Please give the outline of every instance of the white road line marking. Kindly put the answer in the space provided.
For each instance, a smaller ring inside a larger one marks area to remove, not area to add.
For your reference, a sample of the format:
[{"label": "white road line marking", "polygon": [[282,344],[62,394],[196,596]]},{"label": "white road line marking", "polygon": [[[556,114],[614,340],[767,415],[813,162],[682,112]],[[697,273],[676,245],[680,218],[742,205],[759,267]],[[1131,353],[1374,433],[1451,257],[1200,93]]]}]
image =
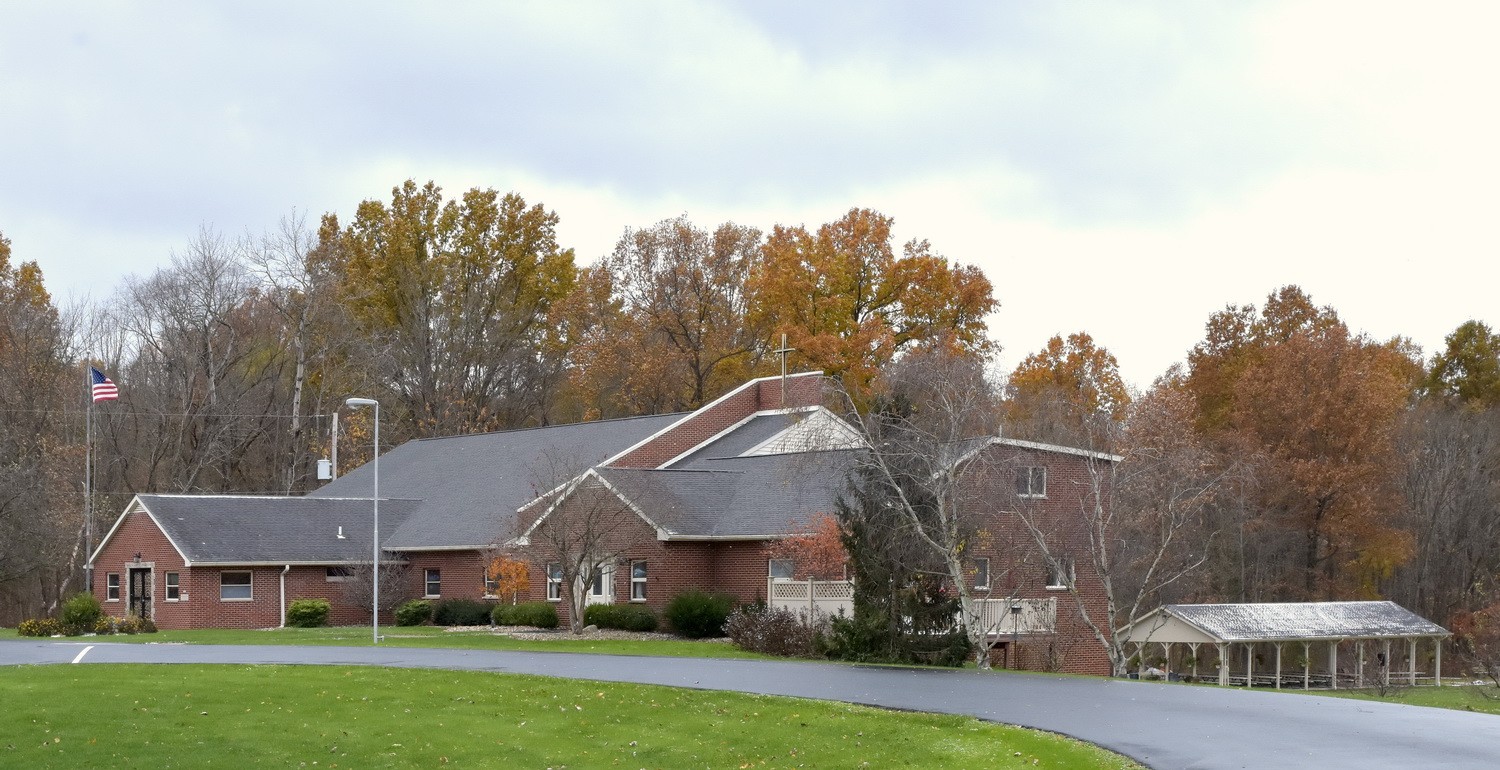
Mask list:
[{"label": "white road line marking", "polygon": [[79,652],[72,661],[74,665],[80,663],[87,653],[94,648],[94,645],[89,645]]}]

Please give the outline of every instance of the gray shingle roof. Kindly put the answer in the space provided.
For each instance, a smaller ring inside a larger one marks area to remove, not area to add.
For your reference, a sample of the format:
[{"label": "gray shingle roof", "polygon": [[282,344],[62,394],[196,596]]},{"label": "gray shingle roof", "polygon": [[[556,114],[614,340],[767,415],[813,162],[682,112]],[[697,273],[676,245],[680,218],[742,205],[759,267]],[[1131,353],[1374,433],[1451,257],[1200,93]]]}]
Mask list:
[{"label": "gray shingle roof", "polygon": [[1390,601],[1347,601],[1343,602],[1165,605],[1162,610],[1224,641],[1247,641],[1428,636],[1443,636],[1449,634],[1445,629]]},{"label": "gray shingle roof", "polygon": [[[138,499],[190,563],[244,564],[251,563],[301,563],[332,564],[370,560],[373,508],[371,499],[284,497],[256,497],[221,495],[139,495]],[[382,531],[391,531],[408,521],[421,504],[414,500],[381,499],[380,510]],[[337,537],[341,526],[344,538]]]},{"label": "gray shingle roof", "polygon": [[[387,550],[482,547],[510,537],[516,509],[547,490],[630,447],[682,418],[679,413],[461,436],[410,441],[380,456],[380,496],[424,500],[421,510],[384,539]],[[373,479],[372,464],[364,464],[308,495],[315,498],[369,496]]]},{"label": "gray shingle roof", "polygon": [[673,537],[773,537],[799,531],[816,513],[833,513],[836,500],[845,487],[848,467],[854,455],[847,451],[829,451],[695,461],[690,468],[660,470],[601,468],[598,473]]}]

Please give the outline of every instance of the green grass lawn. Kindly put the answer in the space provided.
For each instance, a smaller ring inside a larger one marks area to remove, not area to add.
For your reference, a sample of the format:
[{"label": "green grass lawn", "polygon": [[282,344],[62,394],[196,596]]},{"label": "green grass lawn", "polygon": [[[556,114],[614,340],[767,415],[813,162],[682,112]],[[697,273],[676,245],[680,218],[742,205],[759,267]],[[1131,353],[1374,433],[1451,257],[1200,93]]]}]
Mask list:
[{"label": "green grass lawn", "polygon": [[1383,695],[1374,690],[1340,690],[1336,691],[1320,690],[1305,691],[1308,694],[1453,709],[1495,714],[1500,714],[1500,689],[1492,685],[1464,685],[1458,686],[1431,687],[1427,686],[1395,688]]},{"label": "green grass lawn", "polygon": [[[382,645],[413,647],[539,651],[559,651],[601,654],[764,659],[768,656],[742,650],[724,641],[700,641],[681,639],[657,640],[614,640],[583,638],[560,638],[556,640],[528,640],[499,636],[487,631],[448,631],[444,628],[427,626],[407,627],[381,626]],[[209,629],[180,631],[163,631],[155,634],[119,635],[74,638],[113,643],[175,643],[208,644],[369,646],[371,642],[371,629],[365,626],[303,629],[293,628],[258,630]],[[14,629],[0,630],[0,638],[17,638]],[[570,637],[565,631],[560,637]]]},{"label": "green grass lawn", "polygon": [[322,768],[491,767],[646,768],[909,767],[932,768],[1138,768],[1123,757],[1056,735],[955,717],[892,712],[831,702],[486,673],[314,666],[62,665],[15,667],[0,674],[0,766],[34,768],[315,767]]}]

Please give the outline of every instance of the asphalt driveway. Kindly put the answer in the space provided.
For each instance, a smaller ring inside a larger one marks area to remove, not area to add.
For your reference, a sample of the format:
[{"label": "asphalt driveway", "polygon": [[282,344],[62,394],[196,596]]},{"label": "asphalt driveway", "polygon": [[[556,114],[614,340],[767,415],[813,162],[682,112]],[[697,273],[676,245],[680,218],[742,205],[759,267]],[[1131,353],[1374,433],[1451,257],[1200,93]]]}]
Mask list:
[{"label": "asphalt driveway", "polygon": [[827,699],[898,709],[959,714],[1064,733],[1117,751],[1155,768],[1500,768],[1500,716],[1333,698],[1110,680],[936,670],[859,667],[810,662],[666,658],[385,647],[381,648],[127,644],[18,640],[0,642],[0,665],[33,664],[166,663],[361,665],[506,672]]}]

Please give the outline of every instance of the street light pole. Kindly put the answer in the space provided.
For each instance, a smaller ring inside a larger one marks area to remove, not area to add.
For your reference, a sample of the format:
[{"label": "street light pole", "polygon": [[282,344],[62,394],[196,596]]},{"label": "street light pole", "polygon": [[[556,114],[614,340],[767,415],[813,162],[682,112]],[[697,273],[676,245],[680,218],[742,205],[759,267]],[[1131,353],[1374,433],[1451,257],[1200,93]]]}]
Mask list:
[{"label": "street light pole", "polygon": [[345,405],[350,408],[373,407],[374,415],[373,464],[373,499],[372,562],[372,644],[378,644],[380,547],[378,502],[379,498],[379,403],[374,399],[351,397],[345,400]]}]

